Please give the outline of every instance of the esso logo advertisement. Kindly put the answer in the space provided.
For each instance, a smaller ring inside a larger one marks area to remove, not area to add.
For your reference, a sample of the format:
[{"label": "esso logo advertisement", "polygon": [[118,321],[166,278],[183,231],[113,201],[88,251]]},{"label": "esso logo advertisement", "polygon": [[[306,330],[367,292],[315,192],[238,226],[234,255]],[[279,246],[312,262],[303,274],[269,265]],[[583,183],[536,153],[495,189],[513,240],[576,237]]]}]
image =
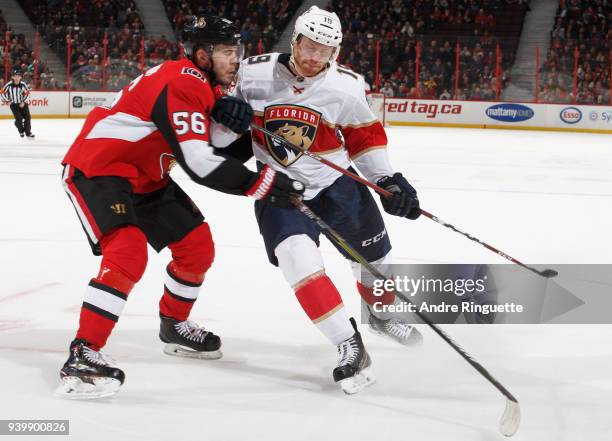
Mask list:
[{"label": "esso logo advertisement", "polygon": [[487,108],[485,114],[490,118],[498,121],[512,123],[525,121],[531,119],[534,115],[534,110],[526,106],[519,104],[502,103],[491,106]]},{"label": "esso logo advertisement", "polygon": [[582,118],[582,113],[579,108],[573,107],[567,107],[560,112],[560,119],[567,124],[575,124],[579,122]]}]

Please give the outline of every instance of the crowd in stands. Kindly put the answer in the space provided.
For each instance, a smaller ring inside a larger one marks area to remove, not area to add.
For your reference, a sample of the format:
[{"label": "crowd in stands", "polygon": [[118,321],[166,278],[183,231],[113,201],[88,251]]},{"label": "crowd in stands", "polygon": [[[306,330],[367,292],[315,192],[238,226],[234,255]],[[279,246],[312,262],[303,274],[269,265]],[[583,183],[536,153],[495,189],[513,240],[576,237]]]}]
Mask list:
[{"label": "crowd in stands", "polygon": [[[377,84],[381,92],[390,97],[480,100],[494,100],[507,84],[520,32],[516,33],[514,43],[508,44],[508,34],[499,34],[499,29],[509,8],[527,8],[523,0],[332,0],[327,8],[338,13],[343,24],[344,40],[338,61],[363,75],[372,90]],[[235,22],[241,30],[247,56],[270,51],[301,2],[297,0],[234,1],[162,0],[176,35],[158,38],[144,37],[143,23],[133,0],[18,0],[44,39],[63,61],[69,58],[66,35],[70,35],[71,88],[90,90],[119,90],[145,69],[168,59],[177,59],[182,51],[174,41],[194,14],[209,13],[224,16]],[[604,103],[610,101],[610,51],[612,47],[612,0],[560,0],[552,40],[540,77],[540,101],[568,102],[573,100],[574,47],[579,49],[576,101],[580,103]],[[10,33],[10,62],[32,75],[34,66],[32,47],[27,45],[24,36]],[[56,89],[67,87],[57,81],[44,63],[39,63],[37,88]],[[380,76],[376,79],[376,42],[380,43]],[[0,12],[0,30],[7,27]],[[107,39],[105,64],[104,59],[104,35]]]},{"label": "crowd in stands", "polygon": [[57,26],[64,27],[70,26],[75,27],[100,27],[119,30],[127,27],[130,31],[139,32],[143,30],[144,26],[137,11],[135,3],[131,0],[50,0],[46,1],[32,0],[18,0],[24,10],[34,24],[38,26],[41,32],[45,33]]},{"label": "crowd in stands", "polygon": [[[551,33],[551,45],[546,56],[542,70],[540,83],[539,100],[543,102],[560,103],[575,102],[579,103],[602,104],[610,103],[610,84],[612,48],[612,2],[605,0],[560,0],[553,29]],[[575,52],[578,48],[578,64],[575,70]],[[574,74],[576,70],[576,93],[574,97]]]},{"label": "crowd in stands", "polygon": [[[33,0],[18,0],[44,40],[56,53],[61,60],[68,60],[68,50],[67,35],[70,35],[70,79],[72,88],[91,90],[100,90],[103,86],[103,44],[105,32],[107,37],[106,89],[117,90],[125,85],[142,71],[143,66],[141,58],[141,37],[145,29],[133,0],[51,0],[44,2]],[[66,86],[49,80],[43,75],[41,88],[63,88]],[[158,55],[149,44],[150,54]]]},{"label": "crowd in stands", "polygon": [[[379,77],[380,91],[388,97],[476,100],[494,100],[497,92],[497,40],[485,35],[477,39],[460,39],[459,48],[459,82],[455,82],[457,70],[457,47],[456,40],[430,38],[426,37],[407,43],[403,52],[389,44],[381,44],[381,56],[384,66]],[[507,65],[501,51],[499,57],[499,66],[500,92],[509,80]],[[372,89],[375,84],[375,73],[369,65],[365,75]],[[420,48],[419,67],[419,85],[416,89],[416,62],[417,44]],[[352,50],[347,59],[343,61],[352,67],[358,53]],[[393,63],[389,70],[390,59]]]},{"label": "crowd in stands", "polygon": [[[131,0],[50,0],[43,2],[35,0],[18,0],[43,39],[55,52],[61,60],[70,60],[70,85],[73,89],[92,90],[118,90],[127,84],[145,69],[169,59],[177,59],[181,53],[181,48],[164,35],[160,38],[145,37],[143,43],[144,27],[135,3]],[[166,0],[164,4],[177,36],[194,14],[207,13],[222,15],[236,22],[242,33],[246,57],[271,49],[282,31],[301,2],[297,0],[239,1],[210,1]],[[66,84],[59,84],[44,67],[41,71],[39,88],[50,89],[66,88]],[[106,71],[104,60],[104,35],[107,39],[106,52]],[[70,51],[68,50],[67,35],[70,35]]]},{"label": "crowd in stands", "polygon": [[[494,35],[499,14],[506,8],[514,6],[524,8],[523,1],[501,0],[399,0],[385,1],[379,0],[357,1],[333,0],[329,8],[339,14],[344,26],[343,49],[338,61],[363,74],[370,88],[374,89],[376,82],[376,42],[380,41],[380,68],[378,82],[381,92],[390,97],[482,100],[495,99],[497,88],[497,39]],[[499,58],[500,70],[500,90],[509,81],[509,69],[514,57],[513,50],[506,45],[501,47]],[[457,90],[455,81],[457,45],[459,42],[459,81]],[[419,58],[418,87],[416,79],[417,49],[420,54]]]},{"label": "crowd in stands", "polygon": [[[99,90],[104,87],[108,90],[120,90],[146,69],[167,60],[179,58],[179,47],[165,38],[143,37],[142,33],[134,33],[122,31],[114,32],[97,28],[86,28],[77,32],[71,33],[71,87],[76,89],[93,90]],[[104,40],[106,34],[106,77],[104,77]]]},{"label": "crowd in stands", "polygon": [[[15,69],[20,70],[23,74],[23,80],[33,87],[40,87],[43,79],[50,76],[48,67],[39,59],[37,76],[36,77],[37,83],[34,85],[35,53],[23,34],[18,34],[12,31],[5,20],[1,10],[0,11],[0,88],[4,83],[5,79],[10,80],[12,74]],[[6,64],[7,34],[8,36],[8,72],[6,69]]]},{"label": "crowd in stands", "polygon": [[5,60],[6,42],[5,38],[8,27],[4,19],[2,11],[0,9],[0,61],[1,65],[0,66],[0,87],[4,86],[5,72],[5,64],[3,61]]},{"label": "crowd in stands", "polygon": [[163,0],[167,14],[178,37],[185,23],[190,21],[192,16],[201,13],[220,15],[231,20],[239,27],[245,48],[245,56],[251,56],[259,53],[271,51],[274,45],[300,4],[301,0],[266,0],[262,1],[248,0],[229,1],[173,0]]}]

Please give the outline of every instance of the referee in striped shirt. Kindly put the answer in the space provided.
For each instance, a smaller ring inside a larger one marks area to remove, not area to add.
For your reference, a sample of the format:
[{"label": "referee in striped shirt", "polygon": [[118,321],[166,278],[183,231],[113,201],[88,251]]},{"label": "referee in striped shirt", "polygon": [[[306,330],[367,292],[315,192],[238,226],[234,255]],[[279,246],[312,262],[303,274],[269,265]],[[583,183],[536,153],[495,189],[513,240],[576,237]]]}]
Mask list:
[{"label": "referee in striped shirt", "polygon": [[29,99],[30,89],[26,83],[22,81],[22,72],[18,69],[13,70],[12,80],[3,86],[1,93],[2,99],[10,103],[10,107],[15,119],[15,124],[21,137],[27,136],[29,138],[35,138],[31,131],[31,117],[28,104]]}]

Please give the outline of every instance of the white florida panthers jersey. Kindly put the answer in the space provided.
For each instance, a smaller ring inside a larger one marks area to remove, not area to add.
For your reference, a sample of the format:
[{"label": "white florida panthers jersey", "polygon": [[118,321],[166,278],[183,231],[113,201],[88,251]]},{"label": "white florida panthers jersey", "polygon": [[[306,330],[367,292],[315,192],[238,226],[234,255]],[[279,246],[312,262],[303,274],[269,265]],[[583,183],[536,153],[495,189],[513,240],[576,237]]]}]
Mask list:
[{"label": "white florida panthers jersey", "polygon": [[[342,167],[349,168],[351,159],[371,182],[393,173],[386,154],[387,139],[384,129],[367,104],[363,77],[348,69],[334,63],[315,77],[299,77],[288,68],[289,54],[273,53],[252,57],[242,61],[235,87],[232,94],[247,101],[253,107],[255,123],[301,147],[322,156]],[[257,160],[306,184],[305,198],[309,200],[340,177],[340,173],[315,160],[286,148],[254,129],[252,133],[254,155]]]}]

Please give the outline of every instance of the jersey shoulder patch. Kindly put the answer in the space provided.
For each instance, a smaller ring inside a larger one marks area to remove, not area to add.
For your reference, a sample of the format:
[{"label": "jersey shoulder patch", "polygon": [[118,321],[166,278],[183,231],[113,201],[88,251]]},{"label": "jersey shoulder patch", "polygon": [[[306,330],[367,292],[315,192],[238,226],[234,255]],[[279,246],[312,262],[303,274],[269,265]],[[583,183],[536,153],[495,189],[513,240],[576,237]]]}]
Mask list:
[{"label": "jersey shoulder patch", "polygon": [[181,74],[190,75],[200,80],[205,83],[207,82],[206,77],[198,70],[194,68],[190,67],[183,67],[181,71]]}]

